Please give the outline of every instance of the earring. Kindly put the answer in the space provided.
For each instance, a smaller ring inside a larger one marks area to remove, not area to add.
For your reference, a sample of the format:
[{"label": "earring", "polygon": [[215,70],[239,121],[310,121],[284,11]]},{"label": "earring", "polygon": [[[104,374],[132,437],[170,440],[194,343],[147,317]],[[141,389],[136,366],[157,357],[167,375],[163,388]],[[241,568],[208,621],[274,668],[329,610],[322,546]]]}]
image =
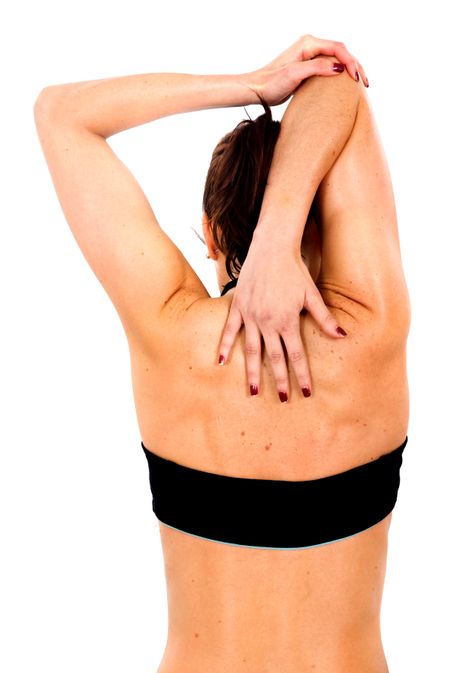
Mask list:
[{"label": "earring", "polygon": [[[214,253],[218,253],[219,251],[220,250],[216,248],[215,250],[214,248]],[[209,259],[210,259],[212,258],[208,255],[210,254],[206,254],[206,258]]]}]

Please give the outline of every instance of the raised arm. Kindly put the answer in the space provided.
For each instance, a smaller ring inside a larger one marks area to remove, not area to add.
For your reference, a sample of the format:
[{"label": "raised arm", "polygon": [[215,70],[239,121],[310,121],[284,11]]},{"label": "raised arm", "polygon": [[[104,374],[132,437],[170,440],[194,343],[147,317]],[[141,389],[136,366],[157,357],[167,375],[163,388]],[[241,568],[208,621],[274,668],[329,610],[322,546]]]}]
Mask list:
[{"label": "raised arm", "polygon": [[[277,141],[265,191],[258,223],[254,235],[256,240],[270,241],[272,245],[284,247],[290,246],[297,253],[300,249],[305,225],[317,190],[323,178],[328,172],[347,142],[355,122],[361,86],[346,73],[338,78],[331,78],[323,85],[315,75],[305,82],[294,94],[282,118],[280,135]],[[334,57],[325,57],[331,61],[338,62]]]},{"label": "raised arm", "polygon": [[[325,333],[331,337],[342,338],[346,335],[324,302],[301,257],[301,242],[306,221],[318,187],[343,149],[351,133],[356,117],[362,84],[352,79],[346,71],[338,78],[325,78],[311,77],[295,92],[283,116],[262,205],[260,216],[247,257],[241,271],[219,351],[227,355],[243,319],[246,333],[247,373],[249,384],[258,387],[260,376],[261,342],[260,331],[270,357],[280,398],[285,399],[289,392],[288,373],[280,338],[282,338],[303,394],[308,397],[312,387],[309,369],[299,331],[299,314],[303,308],[309,310]],[[336,57],[320,56],[321,60],[337,61]]]}]

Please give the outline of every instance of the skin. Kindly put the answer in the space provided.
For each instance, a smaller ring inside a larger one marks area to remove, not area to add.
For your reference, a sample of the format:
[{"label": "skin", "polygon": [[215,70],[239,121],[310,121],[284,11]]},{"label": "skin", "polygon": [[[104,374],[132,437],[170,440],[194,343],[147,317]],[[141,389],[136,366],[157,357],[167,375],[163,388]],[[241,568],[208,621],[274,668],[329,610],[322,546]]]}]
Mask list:
[{"label": "skin", "polygon": [[[288,403],[280,405],[268,353],[262,353],[261,395],[250,397],[245,376],[245,334],[240,331],[226,367],[211,366],[235,290],[213,299],[158,228],[152,229],[152,215],[147,204],[139,201],[135,184],[107,148],[98,126],[102,124],[101,85],[69,87],[67,93],[49,92],[36,111],[40,138],[65,215],[83,252],[117,308],[128,339],[137,420],[144,445],[161,456],[198,469],[239,477],[297,480],[321,478],[372,460],[399,447],[407,434],[409,407],[406,367],[406,343],[409,326],[409,302],[402,269],[394,203],[389,173],[366,95],[335,78],[312,77],[299,97],[311,90],[316,98],[326,92],[335,100],[337,86],[341,96],[357,101],[357,115],[345,146],[326,175],[322,176],[317,193],[319,245],[313,234],[302,247],[326,306],[348,333],[348,339],[334,339],[319,329],[309,313],[302,315],[299,326],[315,383],[315,396],[305,399],[294,384],[295,371],[288,363],[292,392]],[[202,540],[160,524],[168,598],[168,638],[158,673],[211,673],[260,671],[267,673],[387,673],[380,631],[380,611],[385,572],[390,516],[354,537],[303,551],[251,549]],[[324,132],[311,131],[311,142],[317,147]],[[123,92],[119,90],[117,119],[121,119]],[[216,258],[218,277],[223,278],[223,259]],[[138,215],[140,202],[145,216],[142,230]],[[135,107],[136,120],[148,114]],[[107,115],[108,132],[117,127]],[[313,221],[306,228],[314,233]]]},{"label": "skin", "polygon": [[[336,473],[372,460],[398,447],[407,433],[409,408],[406,368],[406,342],[409,326],[409,304],[398,253],[386,291],[384,307],[377,306],[375,288],[370,289],[364,306],[352,296],[351,284],[340,293],[323,290],[323,298],[350,336],[336,342],[319,330],[309,314],[304,315],[300,327],[316,383],[316,395],[306,401],[293,385],[290,404],[279,405],[267,353],[263,354],[262,395],[254,398],[239,393],[244,388],[245,342],[242,330],[228,366],[211,370],[209,362],[235,289],[218,298],[201,297],[184,313],[182,297],[166,308],[167,334],[173,334],[175,324],[189,347],[177,348],[181,334],[165,343],[165,356],[156,363],[136,349],[132,358],[135,397],[143,441],[153,452],[191,467],[234,476],[277,479],[314,479]],[[200,670],[221,673],[225,667],[238,673],[255,670],[294,673],[384,673],[388,671],[380,633],[380,611],[385,575],[390,515],[375,526],[351,538],[320,547],[301,550],[254,550],[195,538],[160,524],[168,594],[169,630],[166,649],[158,673],[189,673]],[[342,193],[349,204],[355,199],[354,189],[365,203],[365,218],[377,220],[381,206],[395,240],[396,224],[388,174],[367,99],[362,98],[352,136],[319,190],[321,212],[328,213],[338,206]],[[323,255],[312,219],[303,252],[308,254],[308,267],[315,277]],[[214,260],[220,285],[224,278],[224,255],[217,252]],[[358,219],[349,208],[347,218],[334,224],[356,227]],[[214,255],[214,245],[204,218],[204,231],[210,256]],[[332,229],[324,220],[321,224],[326,243],[331,243]],[[376,173],[383,177],[377,186],[361,177]],[[291,382],[296,374],[289,368]]]}]

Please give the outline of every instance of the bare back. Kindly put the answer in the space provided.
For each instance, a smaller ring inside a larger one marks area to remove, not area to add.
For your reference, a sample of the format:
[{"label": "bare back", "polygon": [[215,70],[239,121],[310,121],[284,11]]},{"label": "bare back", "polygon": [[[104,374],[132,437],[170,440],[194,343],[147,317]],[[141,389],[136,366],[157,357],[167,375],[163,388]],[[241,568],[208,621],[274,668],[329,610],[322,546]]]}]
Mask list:
[{"label": "bare back", "polygon": [[[165,336],[157,357],[130,342],[134,395],[142,440],[155,454],[198,469],[238,477],[303,480],[334,474],[369,461],[398,447],[406,437],[409,411],[406,366],[406,341],[409,325],[409,304],[401,263],[393,198],[387,166],[366,96],[362,94],[353,134],[317,192],[322,240],[322,269],[317,283],[325,301],[349,335],[336,341],[323,334],[307,313],[301,316],[300,327],[310,366],[314,390],[311,398],[304,399],[290,370],[291,397],[286,405],[279,401],[268,358],[264,352],[260,395],[252,397],[247,393],[243,329],[226,367],[217,366],[217,348],[234,290],[219,298],[210,298],[202,284],[176,296],[161,313]],[[160,524],[168,593],[169,627],[168,642],[159,673],[221,673],[225,670],[300,673],[315,670],[325,673],[383,673],[386,669],[379,631],[379,617],[384,578],[390,517],[354,537],[311,549],[297,550],[252,549],[203,540]],[[376,269],[375,259],[384,259]],[[298,512],[299,521],[308,512]]]}]

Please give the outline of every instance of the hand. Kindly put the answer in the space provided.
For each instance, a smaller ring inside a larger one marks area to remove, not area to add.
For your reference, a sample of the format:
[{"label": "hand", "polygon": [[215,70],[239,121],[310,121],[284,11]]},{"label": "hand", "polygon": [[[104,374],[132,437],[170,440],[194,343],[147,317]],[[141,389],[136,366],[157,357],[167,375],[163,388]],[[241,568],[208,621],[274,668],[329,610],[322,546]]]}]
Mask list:
[{"label": "hand", "polygon": [[333,69],[333,62],[328,58],[320,58],[320,55],[329,56],[335,56],[346,68],[350,76],[358,81],[360,72],[366,87],[370,86],[361,63],[352,56],[343,43],[329,40],[323,40],[308,34],[303,36],[266,66],[249,74],[249,86],[265,98],[269,105],[277,105],[285,102],[304,80],[314,75],[331,76],[341,74]]},{"label": "hand", "polygon": [[324,332],[331,337],[343,338],[346,332],[337,332],[339,326],[335,317],[326,306],[300,254],[288,247],[274,249],[273,242],[254,237],[246,258],[241,268],[219,350],[226,363],[230,351],[243,322],[245,323],[245,348],[249,389],[251,394],[258,394],[260,386],[261,348],[261,332],[270,360],[281,402],[287,401],[289,394],[289,378],[280,336],[283,340],[296,377],[304,396],[309,397],[312,391],[310,371],[299,331],[300,312],[306,307]]}]

